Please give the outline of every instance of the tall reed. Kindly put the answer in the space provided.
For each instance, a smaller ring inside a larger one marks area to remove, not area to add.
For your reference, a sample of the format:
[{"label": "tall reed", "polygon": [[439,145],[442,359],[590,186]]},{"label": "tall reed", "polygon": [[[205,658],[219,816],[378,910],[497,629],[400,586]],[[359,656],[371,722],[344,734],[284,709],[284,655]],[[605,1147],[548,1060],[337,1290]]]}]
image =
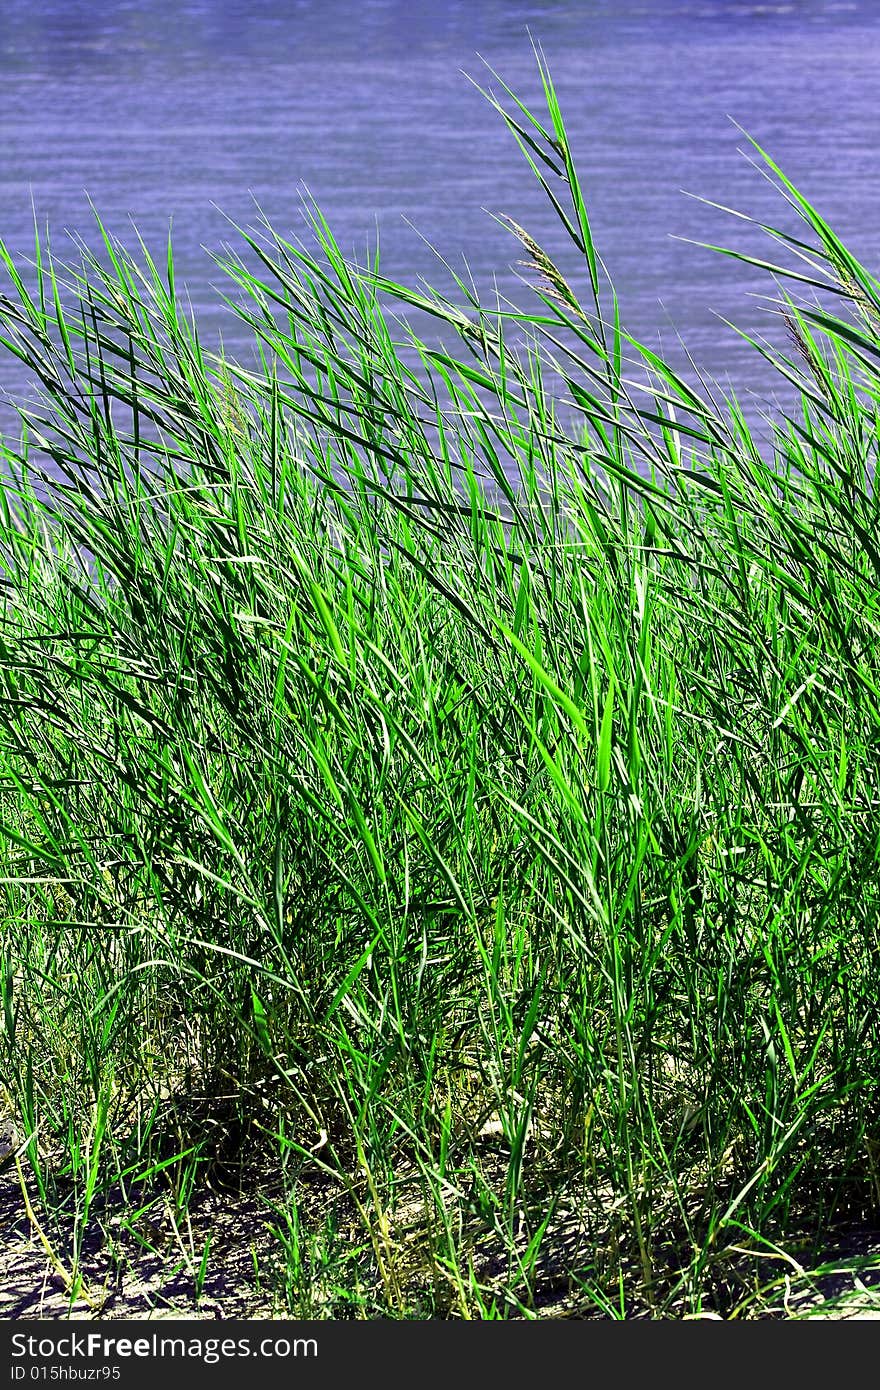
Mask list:
[{"label": "tall reed", "polygon": [[[539,57],[547,114],[539,119],[493,73],[487,93],[547,194],[580,266],[564,275],[532,233],[507,216],[534,297],[526,309],[407,288],[344,258],[318,209],[310,208],[313,252],[263,223],[221,259],[232,311],[254,337],[250,363],[207,353],[175,290],[174,261],[130,254],[98,224],[98,246],[67,266],[38,238],[27,269],[3,252],[2,345],[40,384],[43,404],[22,406],[23,442],[6,441],[0,541],[0,1056],[22,1190],[37,1209],[74,1232],[62,1258],[73,1296],[83,1286],[82,1236],[114,1203],[131,1214],[162,1189],[183,1213],[206,1182],[256,1186],[268,1173],[291,1310],[393,1316],[747,1314],[772,1302],[778,1252],[807,1269],[837,1225],[874,1220],[878,1198],[880,646],[877,456],[880,349],[879,287],[762,150],[755,150],[806,227],[769,233],[792,262],[767,267],[776,279],[780,348],[757,343],[798,407],[765,423],[766,446],[733,398],[695,387],[626,333],[596,247],[552,80]],[[341,1291],[321,1302],[318,1253],[345,1213],[358,1231]]]}]

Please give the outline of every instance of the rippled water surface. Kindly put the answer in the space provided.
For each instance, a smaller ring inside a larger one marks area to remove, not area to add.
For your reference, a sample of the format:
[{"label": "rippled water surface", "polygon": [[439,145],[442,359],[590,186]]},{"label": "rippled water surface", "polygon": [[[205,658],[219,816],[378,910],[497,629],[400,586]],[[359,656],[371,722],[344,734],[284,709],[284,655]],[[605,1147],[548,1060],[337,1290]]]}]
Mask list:
[{"label": "rippled water surface", "polygon": [[[743,391],[767,386],[760,364],[716,318],[718,313],[753,331],[777,331],[753,293],[769,285],[738,265],[674,239],[684,237],[744,245],[745,228],[681,194],[684,189],[772,220],[785,216],[785,205],[738,152],[744,142],[735,120],[769,150],[871,268],[880,269],[878,200],[880,4],[867,0],[751,4],[741,0],[436,0],[424,5],[407,0],[195,0],[191,3],[75,0],[4,0],[0,6],[0,236],[17,256],[32,244],[33,208],[63,252],[65,230],[92,236],[87,194],[113,230],[131,240],[130,218],[159,255],[172,219],[179,270],[209,340],[222,330],[228,351],[246,351],[211,289],[219,277],[202,247],[217,249],[231,235],[226,219],[253,221],[255,201],[284,232],[300,230],[299,191],[307,184],[345,249],[362,254],[378,223],[386,274],[449,283],[419,231],[459,268],[463,255],[480,286],[512,290],[517,248],[483,208],[511,214],[554,251],[561,246],[552,218],[504,127],[462,72],[487,81],[480,55],[528,102],[539,101],[539,84],[528,35],[541,43],[555,75],[593,217],[596,239],[619,291],[625,321],[635,335],[671,346],[679,331],[699,365]],[[5,362],[0,385],[15,393],[21,386]]]}]

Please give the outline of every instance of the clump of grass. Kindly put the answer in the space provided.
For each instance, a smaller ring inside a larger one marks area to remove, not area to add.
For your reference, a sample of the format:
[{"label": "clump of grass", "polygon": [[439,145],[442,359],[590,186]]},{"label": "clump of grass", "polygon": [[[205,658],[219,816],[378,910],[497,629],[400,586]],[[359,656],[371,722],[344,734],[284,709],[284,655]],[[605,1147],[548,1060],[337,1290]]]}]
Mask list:
[{"label": "clump of grass", "polygon": [[[778,1252],[806,1269],[834,1227],[877,1219],[880,722],[877,285],[761,150],[812,240],[772,230],[802,267],[774,266],[780,313],[799,360],[755,343],[798,394],[798,410],[768,421],[765,447],[735,401],[699,392],[625,332],[592,233],[552,81],[541,60],[548,115],[541,121],[505,88],[485,93],[511,129],[578,254],[581,272],[564,276],[533,234],[505,218],[527,255],[537,303],[524,310],[408,289],[346,259],[313,208],[314,253],[263,224],[223,258],[232,310],[254,335],[253,364],[208,355],[176,295],[173,260],[130,255],[99,226],[101,246],[67,267],[37,240],[30,287],[7,254],[2,345],[37,377],[45,404],[22,408],[22,446],[7,444],[0,536],[1,1072],[32,1203],[73,1221],[70,1280],[99,1199],[142,1212],[163,1182],[179,1216],[205,1184],[267,1185],[291,1309],[316,1315],[327,1305],[396,1316],[688,1315],[760,1308],[757,1287],[778,1285]],[[461,347],[431,345],[397,314],[429,313]],[[335,1263],[333,1296],[319,1266],[327,1229],[351,1251]]]}]

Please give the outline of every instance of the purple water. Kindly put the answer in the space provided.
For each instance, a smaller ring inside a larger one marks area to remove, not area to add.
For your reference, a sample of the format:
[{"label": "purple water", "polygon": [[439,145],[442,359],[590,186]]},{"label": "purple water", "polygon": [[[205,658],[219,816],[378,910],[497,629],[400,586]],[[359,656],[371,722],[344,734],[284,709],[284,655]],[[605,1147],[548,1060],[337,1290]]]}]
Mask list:
[{"label": "purple water", "polygon": [[[671,238],[678,236],[762,247],[742,226],[682,196],[682,187],[773,221],[786,215],[785,205],[737,152],[744,143],[730,116],[765,145],[870,268],[879,268],[880,7],[875,0],[750,4],[742,0],[474,0],[413,5],[410,0],[271,0],[132,3],[84,0],[2,0],[0,32],[0,236],[16,257],[32,247],[33,209],[63,255],[67,230],[93,238],[87,193],[111,228],[131,243],[130,218],[159,257],[172,219],[178,267],[209,345],[222,332],[227,352],[242,354],[248,349],[211,287],[220,278],[202,247],[217,248],[232,235],[224,216],[252,222],[255,198],[282,232],[300,230],[299,189],[307,184],[345,249],[361,255],[379,225],[385,273],[397,279],[450,282],[407,217],[459,268],[463,256],[484,291],[497,273],[502,291],[515,293],[518,246],[481,209],[510,213],[559,256],[574,281],[584,282],[510,136],[460,70],[487,81],[479,52],[526,101],[539,103],[539,83],[527,31],[542,43],[557,83],[593,217],[596,240],[618,288],[625,322],[635,335],[672,347],[678,329],[700,366],[742,391],[766,391],[768,378],[759,361],[714,315],[784,338],[753,295],[772,288],[764,277]],[[14,366],[0,353],[0,388],[19,395],[25,387]]]}]

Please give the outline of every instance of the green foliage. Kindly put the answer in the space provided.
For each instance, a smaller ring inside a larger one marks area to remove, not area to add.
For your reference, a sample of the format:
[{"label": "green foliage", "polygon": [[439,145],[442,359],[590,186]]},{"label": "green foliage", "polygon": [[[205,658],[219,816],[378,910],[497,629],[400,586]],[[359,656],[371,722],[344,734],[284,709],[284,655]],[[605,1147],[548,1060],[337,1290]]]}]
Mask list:
[{"label": "green foliage", "polygon": [[[537,305],[523,311],[408,289],[344,259],[319,211],[310,209],[314,255],[265,225],[222,259],[233,310],[256,344],[251,364],[207,354],[175,294],[173,261],[131,256],[99,226],[100,248],[67,267],[40,240],[27,274],[7,256],[1,343],[39,382],[43,403],[22,406],[22,445],[8,442],[0,535],[0,1045],[6,1097],[42,1202],[76,1211],[79,1232],[114,1182],[139,1206],[150,1183],[171,1181],[179,1211],[199,1184],[273,1144],[291,1196],[276,1212],[291,1307],[309,1313],[326,1214],[308,1228],[307,1177],[322,1173],[361,1233],[346,1303],[399,1315],[530,1316],[546,1301],[613,1316],[738,1308],[761,1274],[760,1255],[788,1242],[804,1259],[836,1221],[866,1218],[877,1199],[880,726],[880,563],[876,469],[880,372],[879,287],[759,149],[813,240],[770,229],[797,264],[770,265],[787,352],[755,344],[798,396],[798,409],[768,420],[763,442],[735,402],[699,392],[624,330],[593,237],[551,79],[542,62],[550,130],[508,92],[490,93],[572,241],[581,272],[564,276],[531,233],[504,219],[526,251]],[[396,316],[416,310],[444,326],[442,347]],[[206,1242],[195,1278],[201,1295],[210,1254]]]}]

